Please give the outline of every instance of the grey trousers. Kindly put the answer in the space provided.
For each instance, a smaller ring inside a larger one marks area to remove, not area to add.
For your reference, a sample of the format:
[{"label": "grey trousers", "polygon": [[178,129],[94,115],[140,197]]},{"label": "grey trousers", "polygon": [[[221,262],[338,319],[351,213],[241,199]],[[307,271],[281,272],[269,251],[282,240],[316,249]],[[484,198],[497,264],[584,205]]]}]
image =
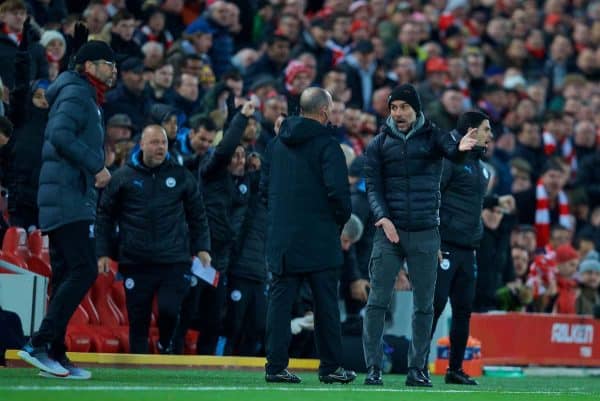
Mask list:
[{"label": "grey trousers", "polygon": [[371,287],[367,303],[363,334],[363,345],[366,363],[367,367],[374,366],[382,367],[383,351],[383,337],[385,313],[389,306],[396,277],[405,260],[407,261],[409,278],[412,286],[414,310],[412,317],[412,336],[408,356],[408,368],[425,368],[430,343],[433,314],[433,304],[437,271],[437,253],[440,248],[440,236],[437,228],[425,231],[415,232],[398,231],[400,241],[397,245],[388,241],[382,229],[378,227],[375,237],[369,268],[370,281]]}]

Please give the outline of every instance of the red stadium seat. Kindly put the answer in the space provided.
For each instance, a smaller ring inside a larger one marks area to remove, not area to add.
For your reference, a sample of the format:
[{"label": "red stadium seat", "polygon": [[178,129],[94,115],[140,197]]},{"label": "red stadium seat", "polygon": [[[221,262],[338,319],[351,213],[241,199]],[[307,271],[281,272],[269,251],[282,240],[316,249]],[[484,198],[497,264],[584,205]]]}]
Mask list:
[{"label": "red stadium seat", "polygon": [[65,339],[68,350],[72,352],[89,352],[91,348],[93,333],[90,332],[89,327],[89,317],[83,307],[79,305],[69,322]]},{"label": "red stadium seat", "polygon": [[27,244],[27,233],[23,228],[17,227],[9,227],[6,232],[3,240],[2,249],[2,259],[17,266],[27,269],[27,259],[31,256]]},{"label": "red stadium seat", "polygon": [[199,336],[199,332],[195,330],[188,330],[185,337],[184,342],[184,354],[189,355],[196,355],[197,353],[197,341]]},{"label": "red stadium seat", "polygon": [[84,298],[81,304],[89,316],[90,329],[99,335],[92,344],[92,352],[111,353],[118,353],[121,348],[121,342],[119,338],[110,328],[102,326],[99,314],[90,296],[90,291]]},{"label": "red stadium seat", "polygon": [[46,263],[50,266],[49,247],[49,239],[47,235],[43,235],[39,229],[31,232],[28,237],[27,241],[29,250],[32,255],[40,258]]}]

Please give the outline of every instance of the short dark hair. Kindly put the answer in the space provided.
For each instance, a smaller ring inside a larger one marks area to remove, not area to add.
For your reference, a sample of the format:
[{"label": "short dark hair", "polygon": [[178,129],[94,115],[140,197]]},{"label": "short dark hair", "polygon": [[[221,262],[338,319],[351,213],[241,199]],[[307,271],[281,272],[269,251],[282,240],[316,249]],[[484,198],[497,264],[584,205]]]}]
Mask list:
[{"label": "short dark hair", "polygon": [[112,25],[115,26],[122,21],[128,20],[135,19],[135,16],[133,14],[126,10],[120,10],[113,16],[112,21]]},{"label": "short dark hair", "polygon": [[10,138],[12,135],[14,127],[13,123],[6,117],[4,116],[0,116],[0,134],[2,134]]},{"label": "short dark hair", "polygon": [[557,223],[552,225],[550,231],[551,233],[557,231],[568,231],[570,230],[566,227],[562,225]]},{"label": "short dark hair", "polygon": [[217,129],[216,125],[212,118],[208,117],[201,117],[193,120],[191,127],[193,131],[197,131],[201,128],[203,128],[207,130],[208,131],[216,131]]},{"label": "short dark hair", "polygon": [[222,75],[221,80],[223,82],[224,82],[229,79],[236,81],[239,81],[243,79],[242,76],[239,71],[235,70],[229,70]]},{"label": "short dark hair", "polygon": [[562,172],[560,173],[565,173],[565,169],[561,162],[555,159],[549,159],[545,164],[543,169],[542,171],[542,175],[552,170]]},{"label": "short dark hair", "polygon": [[266,42],[269,47],[276,43],[276,42],[280,42],[282,41],[288,43],[286,44],[291,44],[291,43],[290,39],[285,36],[277,34],[270,36],[269,37]]},{"label": "short dark hair", "polygon": [[204,61],[201,56],[200,56],[197,54],[187,54],[183,57],[182,62],[182,66],[186,66],[188,61],[190,60],[194,60],[203,62],[204,64]]}]

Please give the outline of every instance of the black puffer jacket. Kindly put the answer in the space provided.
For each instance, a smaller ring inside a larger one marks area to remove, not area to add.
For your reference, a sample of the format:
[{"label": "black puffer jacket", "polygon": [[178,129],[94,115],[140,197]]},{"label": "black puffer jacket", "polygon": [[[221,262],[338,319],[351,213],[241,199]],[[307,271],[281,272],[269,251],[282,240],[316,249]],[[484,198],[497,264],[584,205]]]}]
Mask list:
[{"label": "black puffer jacket", "polygon": [[236,182],[227,168],[235,151],[241,139],[249,119],[239,112],[233,119],[223,137],[208,160],[200,168],[200,175],[202,182],[202,188],[210,232],[210,236],[214,243],[229,243],[235,239],[236,233],[231,218],[236,204],[242,205],[248,200],[244,201],[249,195],[248,187],[240,187]]},{"label": "black puffer jacket", "polygon": [[104,168],[104,138],[105,132],[101,110],[96,102],[96,92],[86,77],[73,71],[67,71],[60,74],[47,90],[46,94],[50,107],[42,152],[42,164],[39,179],[38,199],[39,215],[39,223],[42,230],[50,231],[67,224],[79,221],[93,221],[96,216],[98,193],[94,185],[95,175]]},{"label": "black puffer jacket", "polygon": [[443,131],[420,115],[414,127],[406,136],[394,132],[387,123],[383,125],[381,131],[368,146],[365,170],[369,202],[376,221],[385,217],[390,219],[399,230],[410,231],[421,231],[439,226],[439,210],[441,199],[440,184],[443,156],[460,163],[466,154],[458,151],[458,137]]},{"label": "black puffer jacket", "polygon": [[234,276],[261,282],[266,281],[266,274],[265,241],[267,217],[267,210],[265,205],[259,201],[258,186],[260,177],[260,173],[253,173],[250,177],[250,191],[251,195],[249,199],[240,233],[239,238],[236,244],[230,267],[229,273]]},{"label": "black puffer jacket", "polygon": [[457,246],[472,249],[478,248],[483,234],[483,225],[480,214],[490,175],[480,158],[482,152],[474,151],[468,154],[464,164],[457,164],[444,158],[443,171],[440,187],[442,195],[442,201],[440,209],[440,234],[442,241]]},{"label": "black puffer jacket", "polygon": [[[160,264],[191,263],[191,257],[200,251],[210,251],[210,239],[204,204],[195,178],[186,168],[167,160],[157,168],[149,169],[141,163],[142,153],[133,154],[131,162],[117,171],[102,194],[97,221],[97,252],[99,256],[109,256],[122,264],[134,264],[147,263]],[[118,244],[114,240],[114,226],[118,224]]]}]

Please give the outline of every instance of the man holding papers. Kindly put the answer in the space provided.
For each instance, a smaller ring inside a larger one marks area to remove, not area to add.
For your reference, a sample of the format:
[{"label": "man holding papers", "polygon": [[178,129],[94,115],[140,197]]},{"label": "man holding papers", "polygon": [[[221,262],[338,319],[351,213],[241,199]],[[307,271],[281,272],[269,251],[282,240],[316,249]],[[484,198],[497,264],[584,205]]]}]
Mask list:
[{"label": "man holding papers", "polygon": [[160,336],[157,347],[161,353],[171,353],[173,332],[178,318],[183,298],[189,286],[188,278],[193,255],[198,257],[203,266],[211,266],[209,230],[203,200],[196,181],[191,173],[168,158],[168,139],[163,128],[157,125],[150,125],[144,129],[140,143],[140,151],[133,155],[130,162],[115,173],[111,182],[102,195],[97,218],[97,240],[98,268],[100,272],[108,272],[108,258],[118,261],[126,293],[126,302],[130,325],[129,341],[131,353],[148,353],[148,334],[154,293],[158,294],[158,324]]}]

